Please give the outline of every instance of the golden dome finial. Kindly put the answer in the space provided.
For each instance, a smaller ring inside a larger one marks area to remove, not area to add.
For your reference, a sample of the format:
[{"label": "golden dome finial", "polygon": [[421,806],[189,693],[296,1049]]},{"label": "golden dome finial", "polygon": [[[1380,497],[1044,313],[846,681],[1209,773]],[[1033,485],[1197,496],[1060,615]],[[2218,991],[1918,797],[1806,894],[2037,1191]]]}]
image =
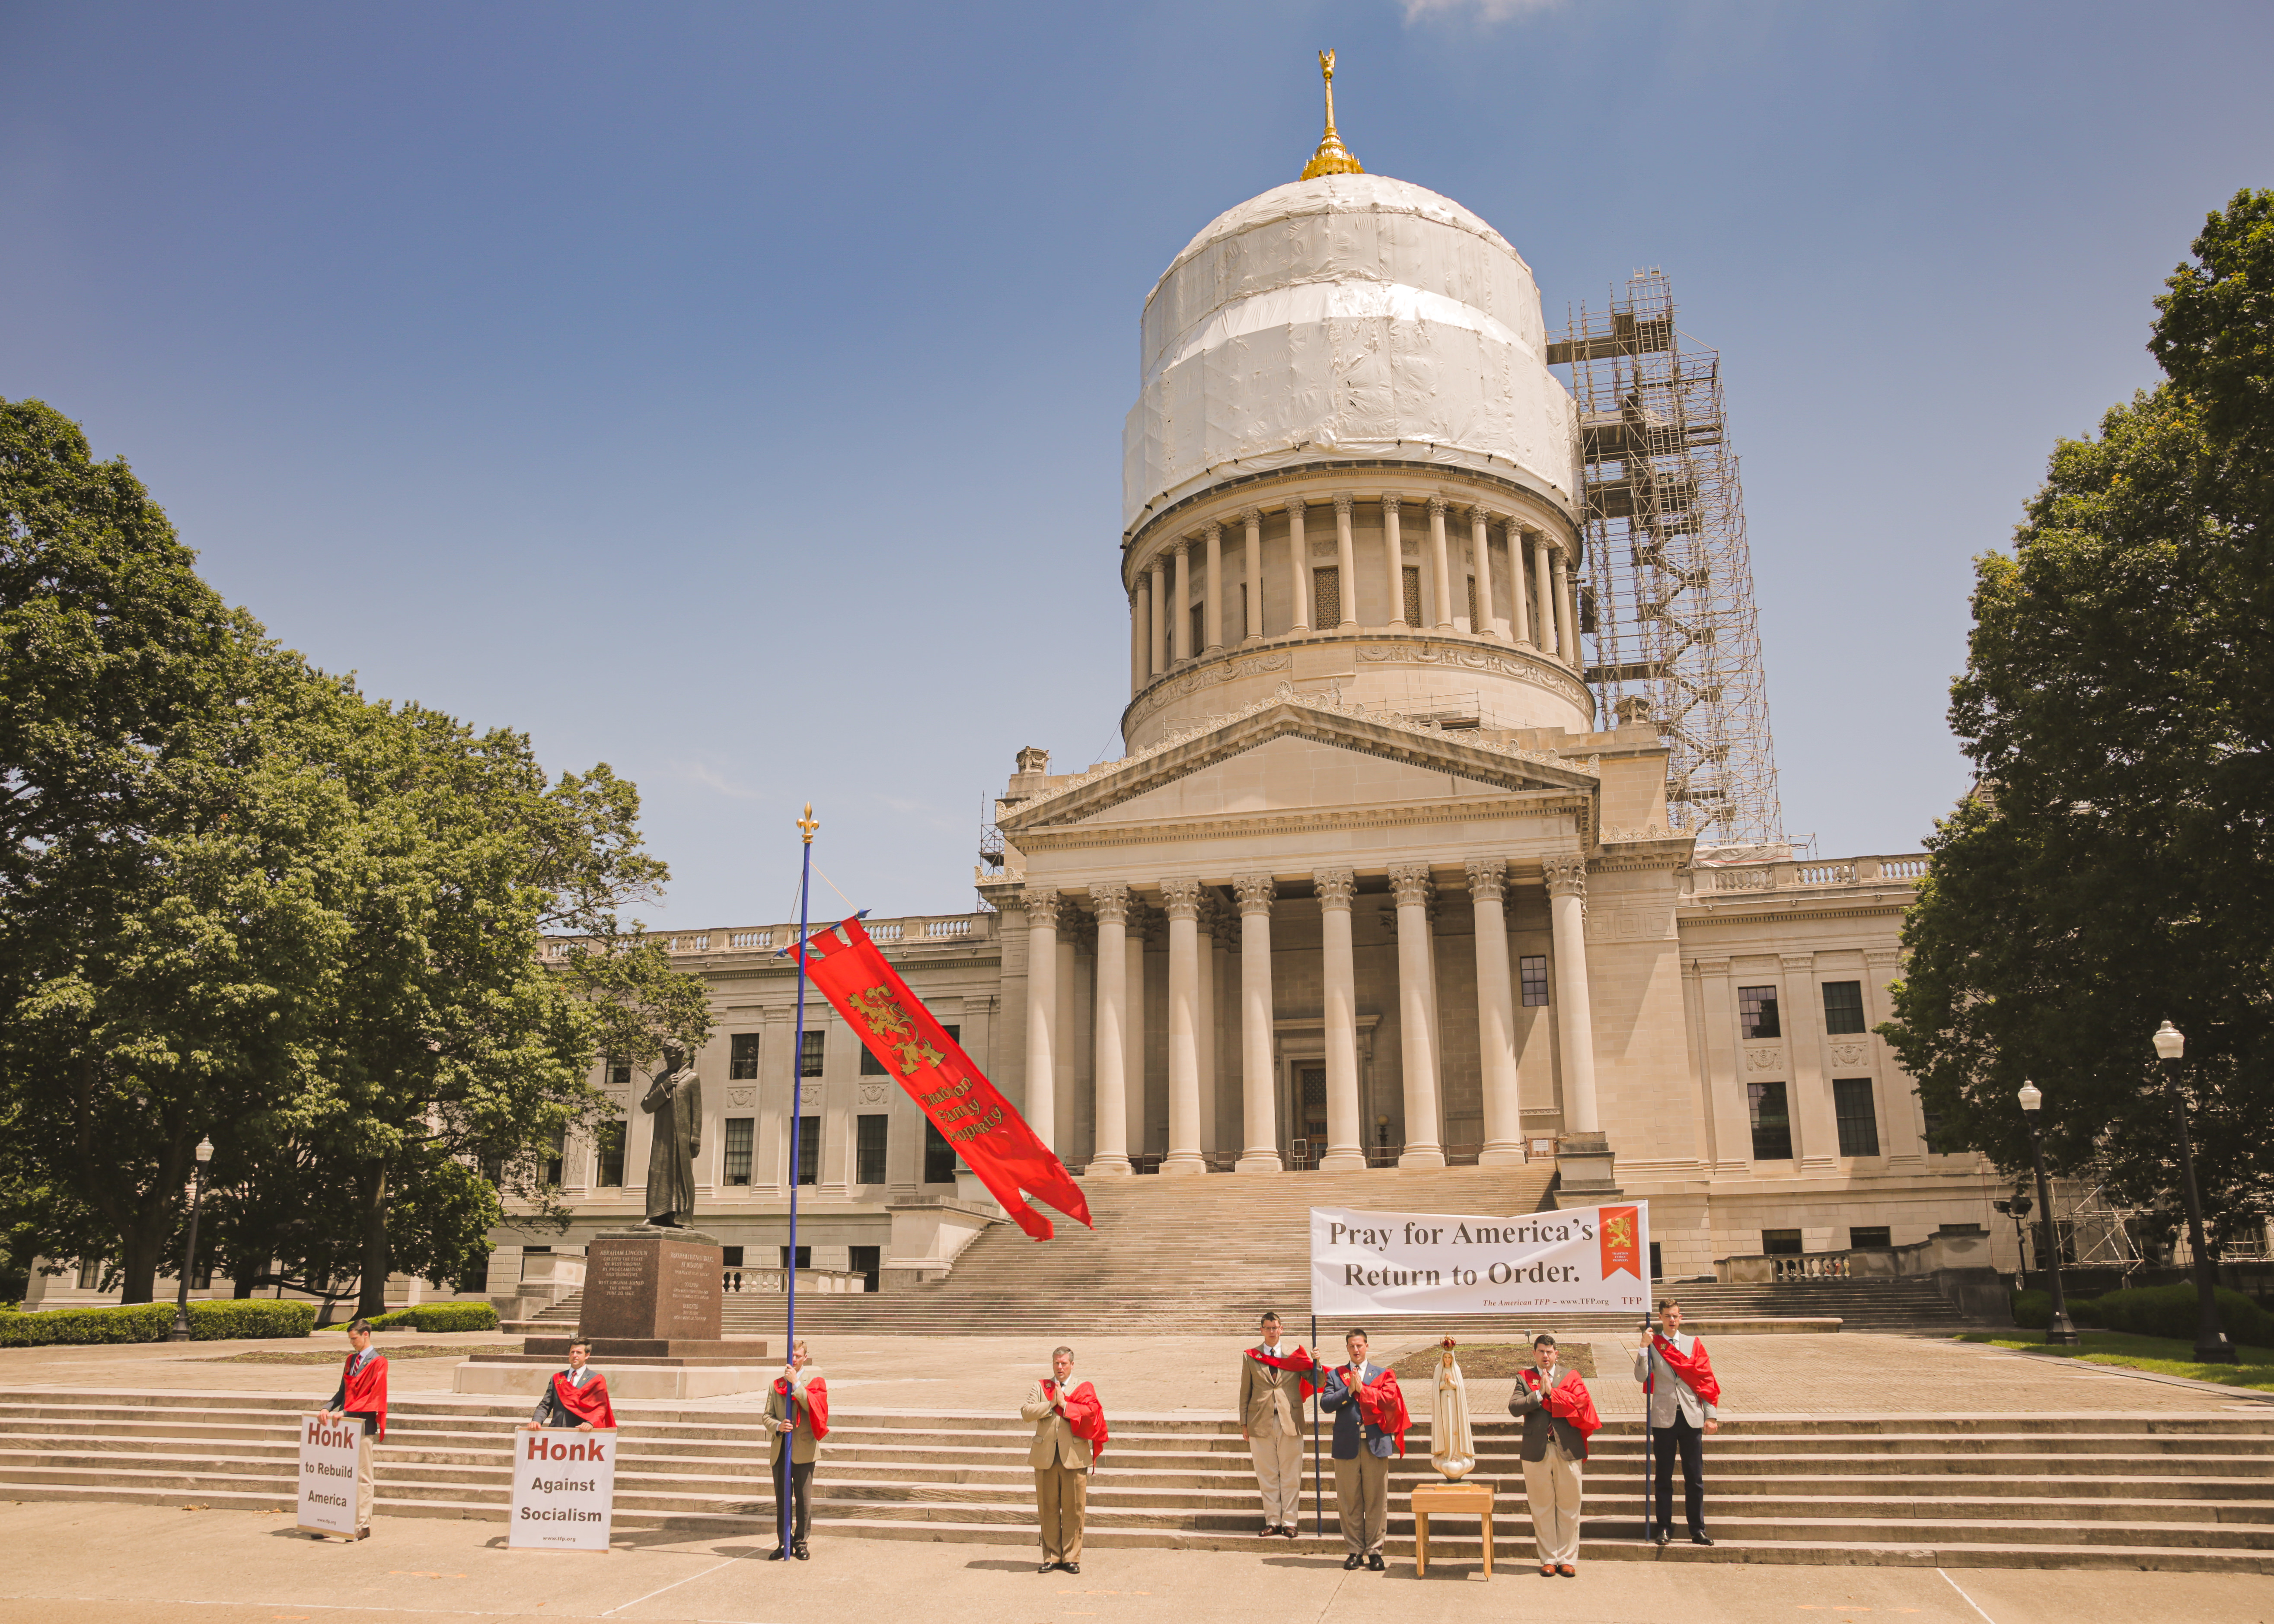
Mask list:
[{"label": "golden dome finial", "polygon": [[1332,174],[1363,174],[1363,167],[1340,141],[1336,129],[1332,87],[1337,52],[1329,49],[1319,52],[1319,63],[1324,83],[1325,106],[1325,129],[1322,139],[1299,178],[1305,180]]}]

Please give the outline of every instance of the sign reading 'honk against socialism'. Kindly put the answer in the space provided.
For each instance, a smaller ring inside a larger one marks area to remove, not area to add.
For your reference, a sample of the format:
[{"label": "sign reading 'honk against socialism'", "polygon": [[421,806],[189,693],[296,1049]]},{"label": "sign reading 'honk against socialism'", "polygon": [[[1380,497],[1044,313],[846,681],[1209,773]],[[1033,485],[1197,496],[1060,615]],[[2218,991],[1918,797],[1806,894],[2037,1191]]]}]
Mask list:
[{"label": "sign reading 'honk against socialism'", "polygon": [[1340,1316],[1517,1312],[1552,1311],[1645,1312],[1651,1303],[1647,1203],[1623,1206],[1573,1208],[1502,1217],[1311,1208],[1312,1307],[1315,1313]]},{"label": "sign reading 'honk against socialism'", "polygon": [[617,1435],[612,1429],[586,1432],[565,1428],[516,1433],[508,1547],[606,1550],[610,1538]]},{"label": "sign reading 'honk against socialism'", "polygon": [[357,1532],[358,1471],[364,1453],[370,1447],[360,1419],[346,1417],[330,1421],[317,1414],[300,1417],[297,1525],[302,1531],[353,1538]]}]

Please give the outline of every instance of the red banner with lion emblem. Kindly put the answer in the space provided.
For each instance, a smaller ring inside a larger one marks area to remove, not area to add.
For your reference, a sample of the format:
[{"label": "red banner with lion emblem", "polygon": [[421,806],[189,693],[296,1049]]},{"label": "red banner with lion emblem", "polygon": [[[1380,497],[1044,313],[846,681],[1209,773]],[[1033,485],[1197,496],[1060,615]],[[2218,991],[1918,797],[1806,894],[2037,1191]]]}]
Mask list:
[{"label": "red banner with lion emblem", "polygon": [[1037,1241],[1051,1238],[1054,1227],[1023,1198],[1029,1193],[1088,1226],[1092,1222],[1084,1195],[1063,1164],[940,1026],[884,957],[855,918],[809,937],[801,959],[813,983],[918,1105],[1016,1223]]},{"label": "red banner with lion emblem", "polygon": [[1601,1274],[1607,1282],[1615,1273],[1627,1272],[1639,1281],[1644,1278],[1637,1207],[1630,1206],[1600,1207]]}]

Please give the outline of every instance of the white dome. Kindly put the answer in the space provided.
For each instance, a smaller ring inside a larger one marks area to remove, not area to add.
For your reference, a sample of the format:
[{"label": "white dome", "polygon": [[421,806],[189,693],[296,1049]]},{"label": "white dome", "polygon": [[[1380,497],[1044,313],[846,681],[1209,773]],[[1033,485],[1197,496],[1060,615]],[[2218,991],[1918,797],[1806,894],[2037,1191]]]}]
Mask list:
[{"label": "white dome", "polygon": [[1224,213],[1193,239],[1158,281],[1144,307],[1142,387],[1125,426],[1125,525],[1220,477],[1333,457],[1385,458],[1479,468],[1571,498],[1573,410],[1569,391],[1547,371],[1539,294],[1528,266],[1503,237],[1461,205],[1421,187],[1381,176],[1345,173],[1280,185]]}]

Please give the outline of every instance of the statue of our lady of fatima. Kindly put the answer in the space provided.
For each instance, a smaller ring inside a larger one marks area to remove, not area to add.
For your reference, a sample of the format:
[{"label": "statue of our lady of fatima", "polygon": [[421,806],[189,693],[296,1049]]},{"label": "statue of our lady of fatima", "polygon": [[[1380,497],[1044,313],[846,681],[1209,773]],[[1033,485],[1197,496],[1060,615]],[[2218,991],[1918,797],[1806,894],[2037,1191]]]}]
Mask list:
[{"label": "statue of our lady of fatima", "polygon": [[1448,1481],[1457,1481],[1475,1468],[1476,1455],[1463,1373],[1454,1354],[1455,1340],[1449,1336],[1443,1338],[1442,1356],[1436,1372],[1434,1400],[1431,1426],[1431,1462]]}]

